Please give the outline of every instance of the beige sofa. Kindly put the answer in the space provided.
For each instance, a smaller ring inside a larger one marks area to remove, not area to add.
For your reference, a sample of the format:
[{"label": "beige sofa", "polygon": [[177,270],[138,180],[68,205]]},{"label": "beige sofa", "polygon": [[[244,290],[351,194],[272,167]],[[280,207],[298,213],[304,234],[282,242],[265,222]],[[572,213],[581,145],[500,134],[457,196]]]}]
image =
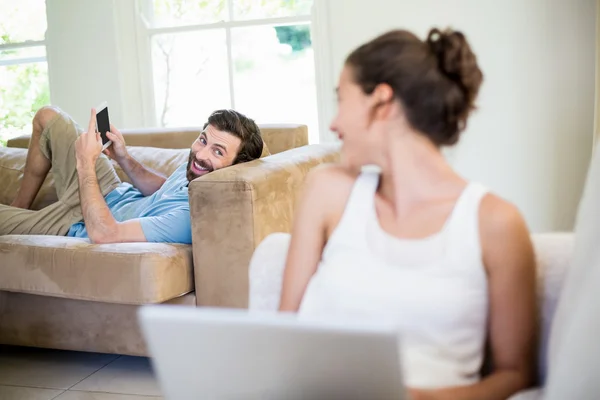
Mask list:
[{"label": "beige sofa", "polygon": [[[193,181],[189,186],[193,237],[193,246],[149,243],[94,245],[87,240],[63,237],[10,235],[0,237],[0,344],[18,345],[136,355],[147,355],[137,324],[136,311],[140,305],[160,303],[181,304],[192,306],[248,307],[248,265],[254,250],[265,236],[274,232],[289,232],[297,195],[309,170],[320,164],[337,161],[339,152],[335,145],[308,145],[306,126],[288,125],[265,125],[261,127],[266,145],[272,154],[252,162],[219,170]],[[123,131],[131,154],[143,163],[165,174],[169,174],[188,159],[190,145],[199,134],[198,128]],[[9,204],[15,196],[22,174],[29,138],[23,137],[9,141],[7,148],[0,148],[0,204]],[[38,209],[57,200],[50,173],[33,206]],[[117,172],[123,181],[128,178],[117,165]]]}]

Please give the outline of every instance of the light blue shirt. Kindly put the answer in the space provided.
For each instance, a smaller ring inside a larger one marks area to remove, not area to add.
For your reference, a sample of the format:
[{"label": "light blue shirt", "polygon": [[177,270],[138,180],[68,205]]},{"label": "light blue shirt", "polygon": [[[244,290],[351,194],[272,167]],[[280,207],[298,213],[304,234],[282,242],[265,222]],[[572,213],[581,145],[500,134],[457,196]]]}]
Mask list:
[{"label": "light blue shirt", "polygon": [[[106,202],[114,218],[119,222],[131,220],[138,220],[141,224],[142,229],[148,242],[184,243],[188,244],[192,243],[190,213],[186,164],[183,164],[168,178],[159,190],[150,196],[144,197],[140,191],[128,183],[123,183],[105,197]],[[71,226],[67,236],[85,238],[89,238],[84,222],[79,222]]]}]

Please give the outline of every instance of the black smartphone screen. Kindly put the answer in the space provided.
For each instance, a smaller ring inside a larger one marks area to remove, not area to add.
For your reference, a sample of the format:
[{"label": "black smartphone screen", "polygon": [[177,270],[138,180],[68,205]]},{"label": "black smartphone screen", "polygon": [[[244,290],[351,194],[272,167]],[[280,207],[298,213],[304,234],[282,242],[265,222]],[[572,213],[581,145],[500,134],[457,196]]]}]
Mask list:
[{"label": "black smartphone screen", "polygon": [[110,131],[110,127],[108,111],[108,107],[105,107],[104,109],[97,113],[97,128],[101,135],[103,145],[104,144],[109,141],[106,135],[107,132]]}]

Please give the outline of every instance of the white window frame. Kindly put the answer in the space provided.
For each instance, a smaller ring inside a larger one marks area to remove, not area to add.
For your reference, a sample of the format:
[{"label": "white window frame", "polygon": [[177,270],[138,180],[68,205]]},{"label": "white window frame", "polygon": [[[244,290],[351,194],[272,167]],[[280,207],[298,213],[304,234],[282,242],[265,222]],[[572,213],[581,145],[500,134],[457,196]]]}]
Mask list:
[{"label": "white window frame", "polygon": [[[231,108],[235,109],[235,92],[232,47],[231,30],[236,28],[247,27],[294,25],[304,24],[312,26],[312,19],[311,14],[298,16],[240,20],[234,20],[233,0],[227,0],[228,14],[228,21],[223,21],[212,23],[206,23],[164,27],[154,27],[147,17],[153,10],[152,0],[137,0],[136,7],[137,11],[136,26],[139,47],[140,65],[140,75],[143,113],[146,120],[151,121],[158,126],[159,122],[156,113],[154,90],[154,75],[152,67],[152,57],[151,40],[154,35],[204,31],[203,30],[225,29],[226,35],[228,73]],[[315,4],[321,0],[314,0]]]},{"label": "white window frame", "polygon": [[[34,41],[29,41],[17,42],[4,44],[0,44],[0,52],[8,50],[18,50],[26,48],[37,47],[42,47],[46,48],[46,40]],[[0,60],[0,66],[20,65],[43,62],[47,62],[47,56],[40,56],[38,57],[28,57],[6,60]]]}]

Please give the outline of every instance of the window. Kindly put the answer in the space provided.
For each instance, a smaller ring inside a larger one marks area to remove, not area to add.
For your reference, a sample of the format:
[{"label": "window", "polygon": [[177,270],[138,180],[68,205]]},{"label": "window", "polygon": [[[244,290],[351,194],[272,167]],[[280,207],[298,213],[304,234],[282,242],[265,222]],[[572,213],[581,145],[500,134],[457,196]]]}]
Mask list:
[{"label": "window", "polygon": [[46,17],[45,0],[0,0],[0,146],[5,145],[6,141],[12,137],[31,132],[31,121],[36,110],[40,107],[49,103],[49,90],[45,43],[44,38],[47,24]]},{"label": "window", "polygon": [[161,126],[194,126],[203,124],[212,111],[222,108],[234,108],[261,123],[299,123],[308,125],[311,142],[318,139],[318,128],[314,60],[310,29],[312,0],[142,0],[140,10],[146,55],[151,69],[145,76],[152,77],[153,85],[141,85],[152,88],[150,95],[157,124]]}]

